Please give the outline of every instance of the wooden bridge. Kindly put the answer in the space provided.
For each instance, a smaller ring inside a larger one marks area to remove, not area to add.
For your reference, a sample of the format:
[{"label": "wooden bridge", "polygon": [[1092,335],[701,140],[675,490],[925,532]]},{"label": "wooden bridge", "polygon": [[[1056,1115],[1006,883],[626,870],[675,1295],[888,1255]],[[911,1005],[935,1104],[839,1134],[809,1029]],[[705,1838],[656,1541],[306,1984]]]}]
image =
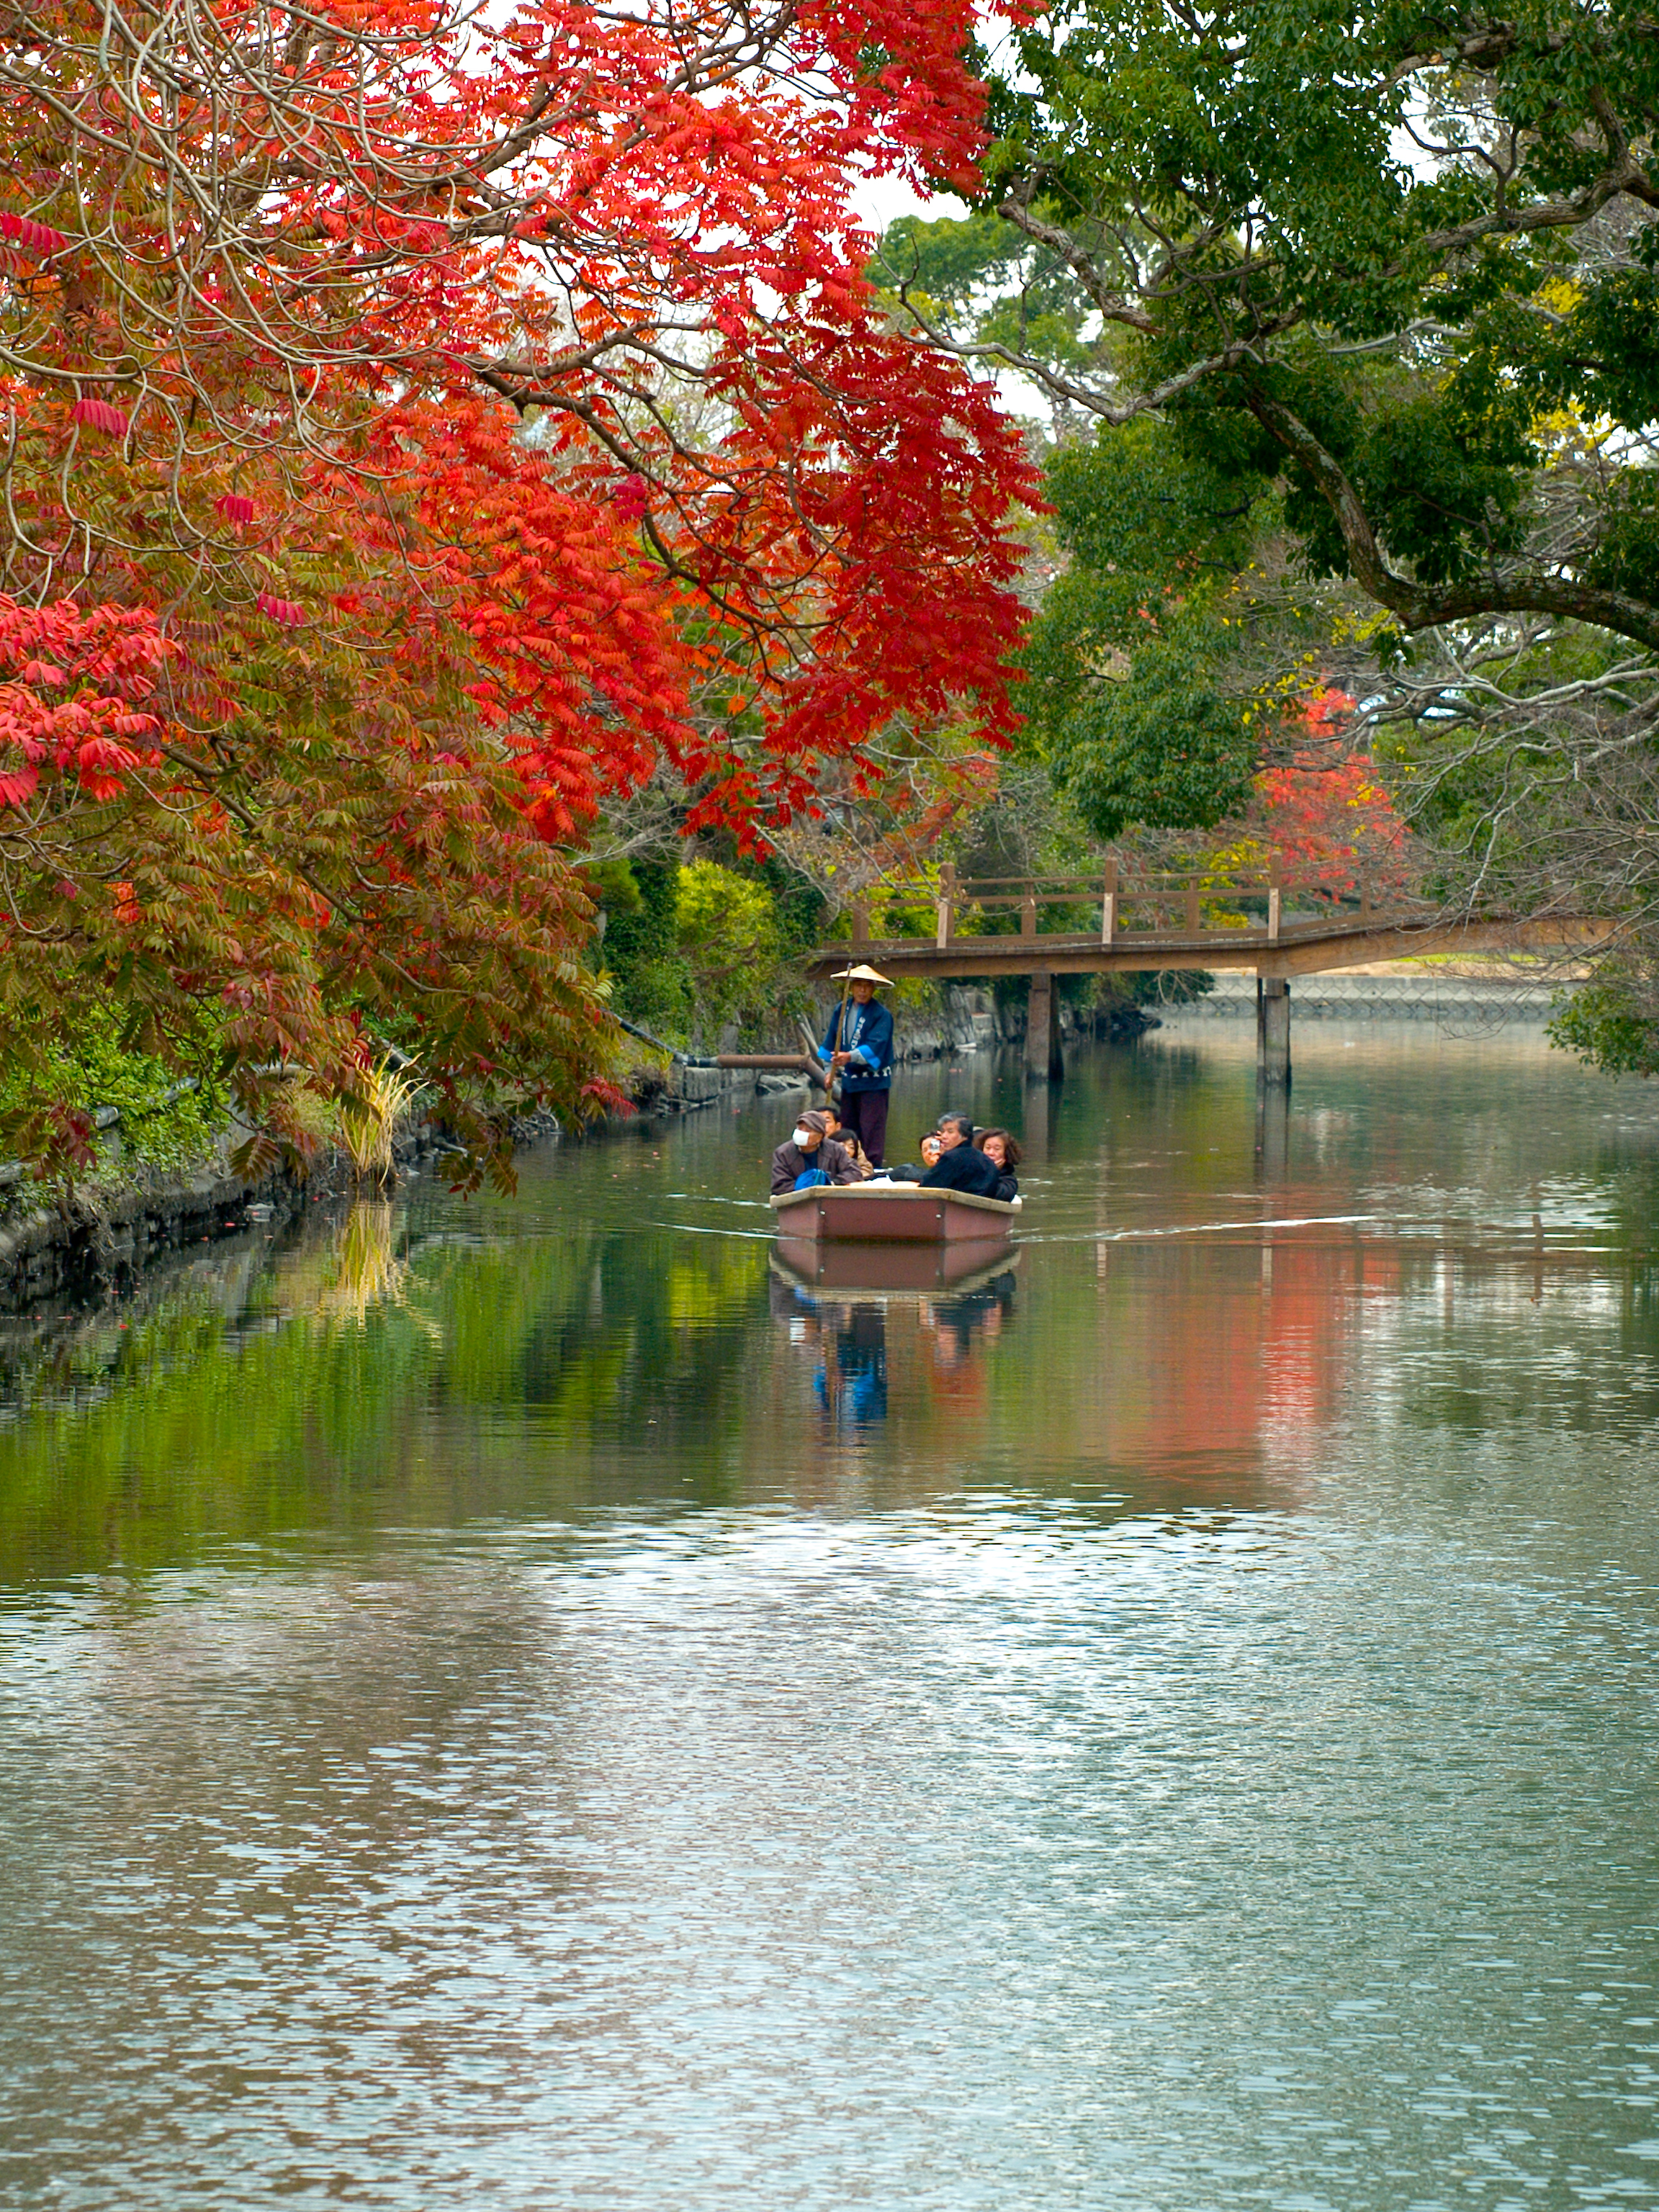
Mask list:
[{"label": "wooden bridge", "polygon": [[949,866],[929,884],[884,885],[877,895],[884,908],[932,912],[932,935],[898,937],[872,933],[872,898],[851,904],[852,936],[811,955],[811,974],[822,980],[853,961],[868,961],[894,978],[1032,978],[1026,1045],[1028,1073],[1058,1073],[1058,1030],[1054,1020],[1052,980],[1056,974],[1253,969],[1261,982],[1260,1070],[1268,1082],[1289,1082],[1290,978],[1366,963],[1445,954],[1555,953],[1601,945],[1615,933],[1613,921],[1576,915],[1455,916],[1428,902],[1373,890],[1363,875],[1344,890],[1300,880],[1280,865],[1259,869],[1127,872],[1109,862],[1095,876],[959,879]]}]

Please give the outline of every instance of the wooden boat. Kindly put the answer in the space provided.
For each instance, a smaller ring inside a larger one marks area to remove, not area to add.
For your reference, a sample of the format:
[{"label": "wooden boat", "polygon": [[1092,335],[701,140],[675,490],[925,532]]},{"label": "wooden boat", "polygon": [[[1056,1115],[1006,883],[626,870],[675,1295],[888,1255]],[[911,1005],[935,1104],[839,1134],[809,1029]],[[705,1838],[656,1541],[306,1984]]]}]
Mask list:
[{"label": "wooden boat", "polygon": [[777,1214],[780,1233],[791,1238],[870,1243],[888,1243],[925,1244],[988,1243],[1006,1241],[1018,1212],[1018,1201],[1006,1202],[954,1190],[868,1182],[836,1186],[826,1185],[775,1195],[769,1201]]},{"label": "wooden boat", "polygon": [[1002,1240],[993,1243],[938,1244],[866,1242],[860,1244],[787,1237],[780,1238],[771,1252],[772,1273],[795,1289],[848,1299],[886,1302],[945,1292],[966,1294],[1004,1277],[1020,1261],[1021,1248]]}]

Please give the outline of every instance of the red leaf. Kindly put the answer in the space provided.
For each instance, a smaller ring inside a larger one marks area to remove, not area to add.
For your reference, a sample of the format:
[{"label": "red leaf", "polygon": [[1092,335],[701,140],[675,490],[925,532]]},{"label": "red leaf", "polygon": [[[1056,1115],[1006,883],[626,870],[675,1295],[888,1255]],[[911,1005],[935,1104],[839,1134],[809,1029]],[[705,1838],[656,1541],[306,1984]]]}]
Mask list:
[{"label": "red leaf", "polygon": [[109,403],[100,398],[83,398],[76,401],[71,410],[71,419],[112,435],[125,435],[129,427],[129,417]]},{"label": "red leaf", "polygon": [[8,212],[0,212],[0,236],[11,240],[40,258],[63,252],[71,242],[67,235],[32,218]]},{"label": "red leaf", "polygon": [[643,520],[648,509],[648,489],[646,478],[639,471],[629,471],[623,477],[612,500],[613,509],[626,523],[635,524]]}]

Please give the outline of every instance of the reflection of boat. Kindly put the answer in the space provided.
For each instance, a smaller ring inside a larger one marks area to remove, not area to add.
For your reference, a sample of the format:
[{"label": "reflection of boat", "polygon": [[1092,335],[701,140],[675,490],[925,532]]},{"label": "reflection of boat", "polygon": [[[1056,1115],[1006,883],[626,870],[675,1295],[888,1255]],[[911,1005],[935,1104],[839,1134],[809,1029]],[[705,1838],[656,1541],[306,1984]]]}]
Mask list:
[{"label": "reflection of boat", "polygon": [[888,1295],[949,1291],[963,1294],[979,1289],[1018,1265],[1019,1252],[1002,1243],[940,1245],[866,1243],[862,1245],[783,1237],[774,1248],[771,1262],[775,1274],[796,1289],[884,1299]]},{"label": "reflection of boat", "polygon": [[773,1195],[769,1202],[776,1212],[782,1237],[823,1241],[941,1245],[1006,1242],[1018,1206],[951,1189],[930,1189],[914,1185],[860,1184],[823,1186]]}]

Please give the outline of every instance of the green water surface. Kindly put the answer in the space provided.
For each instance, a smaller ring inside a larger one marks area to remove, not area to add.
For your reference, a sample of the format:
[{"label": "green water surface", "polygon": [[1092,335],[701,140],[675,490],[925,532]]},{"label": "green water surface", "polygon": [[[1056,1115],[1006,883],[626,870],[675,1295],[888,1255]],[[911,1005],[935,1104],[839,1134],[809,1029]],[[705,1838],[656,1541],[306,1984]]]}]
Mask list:
[{"label": "green water surface", "polygon": [[1080,1057],[1052,1098],[987,1057],[900,1076],[896,1134],[958,1102],[1027,1137],[1018,1251],[964,1289],[822,1296],[778,1266],[762,1170],[794,1109],[773,1100],[526,1157],[517,1199],[457,1200],[437,1187],[218,1246],[96,1318],[7,1326],[0,1370],[0,2204],[601,2208],[614,2212],[867,2207],[1411,2212],[1659,2203],[1659,1096],[1583,1073],[1525,1030],[1457,1039],[1422,1026],[1303,1024],[1288,1126],[1261,1123],[1244,1028],[1200,1021]]}]

